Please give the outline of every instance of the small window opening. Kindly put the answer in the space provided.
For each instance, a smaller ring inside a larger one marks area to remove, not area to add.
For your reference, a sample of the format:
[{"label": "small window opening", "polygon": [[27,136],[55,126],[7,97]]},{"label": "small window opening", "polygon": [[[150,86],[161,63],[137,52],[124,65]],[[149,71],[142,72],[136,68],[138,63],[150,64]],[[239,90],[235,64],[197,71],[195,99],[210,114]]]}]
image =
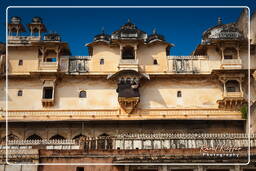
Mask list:
[{"label": "small window opening", "polygon": [[153,64],[155,65],[159,64],[158,63],[157,59],[154,59]]},{"label": "small window opening", "polygon": [[18,64],[19,66],[23,65],[23,60],[19,60]]},{"label": "small window opening", "polygon": [[166,50],[166,56],[170,56],[170,47],[167,47]]},{"label": "small window opening", "polygon": [[238,57],[237,50],[234,48],[226,48],[224,51],[224,59],[237,59]]},{"label": "small window opening", "polygon": [[104,63],[104,59],[100,59],[100,65],[103,65]]},{"label": "small window opening", "polygon": [[34,135],[30,135],[26,140],[42,140],[42,139],[39,135],[35,134],[32,134]]},{"label": "small window opening", "polygon": [[46,58],[46,62],[56,62],[56,58],[52,57],[54,58]]},{"label": "small window opening", "polygon": [[23,91],[21,90],[18,91],[18,96],[22,96],[23,95]]},{"label": "small window opening", "polygon": [[64,140],[66,139],[62,136],[58,134],[57,134],[53,136],[48,140]]},{"label": "small window opening", "polygon": [[130,46],[125,46],[127,47],[123,47],[122,52],[122,59],[135,59],[135,53],[134,48]]},{"label": "small window opening", "polygon": [[43,96],[44,99],[52,99],[53,95],[53,87],[44,87]]},{"label": "small window opening", "polygon": [[182,97],[182,95],[181,91],[178,91],[177,93],[177,97]]},{"label": "small window opening", "polygon": [[84,171],[84,168],[82,167],[78,167],[77,166],[76,171]]},{"label": "small window opening", "polygon": [[240,92],[240,85],[238,81],[234,80],[230,80],[226,82],[226,91],[229,92]]},{"label": "small window opening", "polygon": [[80,91],[79,96],[81,98],[86,98],[87,96],[87,95],[86,91]]}]

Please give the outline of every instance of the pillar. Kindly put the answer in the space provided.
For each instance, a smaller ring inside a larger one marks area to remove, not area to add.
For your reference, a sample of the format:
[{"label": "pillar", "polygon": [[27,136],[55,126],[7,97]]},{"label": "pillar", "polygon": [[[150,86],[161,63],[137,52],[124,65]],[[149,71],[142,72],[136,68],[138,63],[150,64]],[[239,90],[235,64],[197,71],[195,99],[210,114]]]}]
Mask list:
[{"label": "pillar", "polygon": [[238,59],[240,59],[240,48],[238,47],[236,47],[237,55]]},{"label": "pillar", "polygon": [[224,48],[222,47],[220,48],[221,52],[221,56],[223,62],[224,59]]}]

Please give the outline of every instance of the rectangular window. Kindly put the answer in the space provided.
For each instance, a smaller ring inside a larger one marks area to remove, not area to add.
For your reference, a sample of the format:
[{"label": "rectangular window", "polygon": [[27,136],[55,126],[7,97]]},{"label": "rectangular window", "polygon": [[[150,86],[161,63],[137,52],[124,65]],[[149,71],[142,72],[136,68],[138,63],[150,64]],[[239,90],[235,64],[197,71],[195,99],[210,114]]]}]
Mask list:
[{"label": "rectangular window", "polygon": [[18,64],[19,66],[23,65],[23,60],[19,60]]},{"label": "rectangular window", "polygon": [[52,99],[53,95],[53,87],[44,87],[43,92],[43,99]]}]

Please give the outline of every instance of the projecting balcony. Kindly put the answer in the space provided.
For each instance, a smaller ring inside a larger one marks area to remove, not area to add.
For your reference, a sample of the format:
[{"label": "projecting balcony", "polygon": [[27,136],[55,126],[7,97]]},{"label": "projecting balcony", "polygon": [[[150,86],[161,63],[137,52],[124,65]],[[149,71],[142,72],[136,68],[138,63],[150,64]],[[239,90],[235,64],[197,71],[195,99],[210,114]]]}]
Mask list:
[{"label": "projecting balcony", "polygon": [[243,93],[241,92],[226,92],[224,95],[224,97],[241,97],[242,98],[243,97]]},{"label": "projecting balcony", "polygon": [[50,62],[40,61],[39,64],[39,69],[40,71],[49,72],[56,72],[58,69],[58,63],[56,62]]},{"label": "projecting balcony", "polygon": [[241,69],[242,67],[242,63],[241,59],[224,59],[223,61],[222,59],[221,65],[221,69]]},{"label": "projecting balcony", "polygon": [[118,69],[120,70],[118,71],[123,70],[133,70],[138,71],[139,66],[138,61],[138,59],[121,59],[119,63]]}]

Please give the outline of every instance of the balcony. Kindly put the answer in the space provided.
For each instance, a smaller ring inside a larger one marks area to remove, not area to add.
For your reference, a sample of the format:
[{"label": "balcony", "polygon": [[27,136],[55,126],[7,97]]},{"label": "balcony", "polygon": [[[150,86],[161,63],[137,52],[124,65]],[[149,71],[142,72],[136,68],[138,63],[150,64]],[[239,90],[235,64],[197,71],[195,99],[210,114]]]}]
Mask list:
[{"label": "balcony", "polygon": [[236,97],[234,98],[239,97],[243,97],[243,93],[241,92],[226,92],[224,95],[224,97]]},{"label": "balcony", "polygon": [[54,99],[53,98],[51,99],[46,99],[44,98],[40,101],[42,101],[42,105],[45,107],[49,107],[54,105]]},{"label": "balcony", "polygon": [[50,62],[40,61],[39,64],[39,69],[40,71],[51,72],[56,72],[58,69],[58,63],[56,62]]},{"label": "balcony", "polygon": [[221,65],[221,69],[241,69],[242,67],[242,63],[241,59],[224,59],[223,61],[222,59]]},{"label": "balcony", "polygon": [[41,36],[8,36],[8,43],[11,44],[26,44],[32,42],[40,41],[41,40]]},{"label": "balcony", "polygon": [[121,59],[119,63],[119,66],[118,67],[119,71],[124,70],[133,70],[138,71],[139,66],[138,59]]}]

